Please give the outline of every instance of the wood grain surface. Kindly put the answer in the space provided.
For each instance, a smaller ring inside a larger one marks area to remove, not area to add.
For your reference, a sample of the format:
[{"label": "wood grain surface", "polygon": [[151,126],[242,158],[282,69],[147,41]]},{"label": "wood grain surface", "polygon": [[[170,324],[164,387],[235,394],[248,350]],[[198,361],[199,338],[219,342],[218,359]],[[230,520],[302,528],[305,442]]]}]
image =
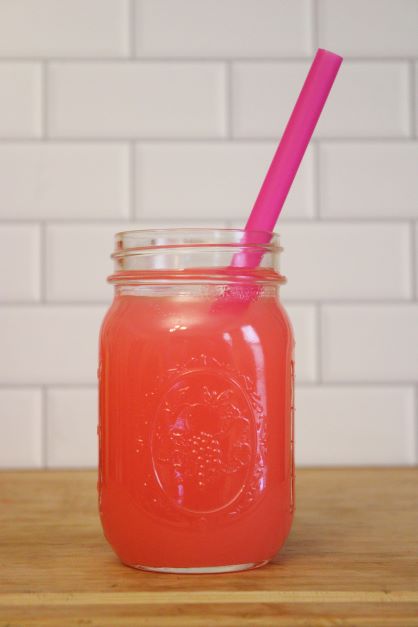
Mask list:
[{"label": "wood grain surface", "polygon": [[0,472],[0,625],[4,627],[37,627],[94,625],[98,627],[147,625],[161,627],[216,626],[284,626],[289,625],[418,626],[418,469],[328,469],[299,471],[297,479],[297,514],[290,538],[273,563],[257,570],[225,575],[168,575],[139,572],[120,564],[103,538],[97,514],[95,485],[97,476],[91,472]]}]

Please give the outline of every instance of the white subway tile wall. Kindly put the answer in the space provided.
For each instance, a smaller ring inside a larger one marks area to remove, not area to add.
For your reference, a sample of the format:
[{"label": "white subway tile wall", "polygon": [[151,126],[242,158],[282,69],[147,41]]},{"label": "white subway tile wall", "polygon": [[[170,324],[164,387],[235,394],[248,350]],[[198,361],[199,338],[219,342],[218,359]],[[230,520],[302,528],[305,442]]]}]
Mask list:
[{"label": "white subway tile wall", "polygon": [[48,124],[49,137],[102,137],[131,138],[152,137],[156,138],[209,137],[224,137],[226,120],[225,100],[226,96],[226,68],[220,63],[204,63],[182,62],[174,63],[152,62],[122,63],[118,62],[98,63],[51,63],[49,75],[47,107],[49,111]]},{"label": "white subway tile wall", "polygon": [[[335,84],[331,98],[325,107],[323,116],[318,124],[316,136],[333,138],[340,137],[405,137],[409,135],[411,120],[409,102],[409,66],[403,62],[355,61],[347,60],[344,65],[344,69]],[[309,61],[281,62],[252,61],[234,64],[232,71],[232,97],[234,109],[233,128],[234,137],[275,138],[283,131],[292,106],[296,99],[309,67]]]},{"label": "white subway tile wall", "polygon": [[135,0],[136,14],[136,48],[138,56],[195,57],[199,58],[224,57],[259,57],[289,55],[308,55],[312,48],[312,30],[311,26],[312,8],[311,0],[218,0]]},{"label": "white subway tile wall", "polygon": [[41,228],[39,224],[18,223],[0,224],[0,303],[5,302],[13,303],[39,301],[41,296]]},{"label": "white subway tile wall", "polygon": [[128,217],[130,200],[129,171],[129,147],[120,143],[102,144],[41,142],[0,143],[0,218],[29,220],[58,219],[94,219],[119,218]]},{"label": "white subway tile wall", "polygon": [[[172,217],[194,220],[207,217],[224,221],[228,219],[241,220],[241,227],[258,193],[258,189],[274,153],[275,144],[271,142],[203,142],[149,143],[141,143],[136,149],[136,180],[137,188],[135,209],[137,218],[168,220]],[[290,214],[294,217],[313,217],[313,165],[312,150],[308,149],[296,179],[297,183],[289,194],[283,216]]]},{"label": "white subway tile wall", "polygon": [[341,54],[356,57],[368,56],[372,57],[411,56],[418,55],[418,41],[417,37],[418,17],[418,6],[416,0],[341,0],[318,0],[318,21],[319,41],[320,45],[331,49],[339,47]]},{"label": "white subway tile wall", "polygon": [[94,384],[96,380],[97,364],[97,336],[100,324],[106,309],[102,306],[71,305],[65,306],[41,305],[11,306],[0,309],[0,353],[3,357],[0,361],[0,380],[8,385],[13,384],[28,385],[26,384],[42,385],[66,383],[71,384]]},{"label": "white subway tile wall", "polygon": [[358,387],[351,385],[331,387],[324,385],[301,389],[298,394],[298,404],[295,423],[296,453],[296,462],[302,465],[401,465],[406,463],[413,464],[415,460],[415,452],[414,441],[411,437],[414,427],[414,391],[412,386],[384,388],[371,385]]},{"label": "white subway tile wall", "polygon": [[343,382],[347,380],[357,382],[416,382],[418,378],[418,303],[412,304],[335,305],[325,305],[322,310],[322,340],[323,378],[324,382]]},{"label": "white subway tile wall", "polygon": [[412,245],[408,223],[396,222],[385,223],[355,222],[344,224],[311,221],[303,224],[284,224],[280,230],[284,247],[282,270],[290,279],[289,284],[283,291],[288,299],[324,301],[340,300],[345,301],[387,299],[410,300],[413,292],[411,276],[411,253]]},{"label": "white subway tile wall", "polygon": [[176,226],[243,226],[317,47],[324,46],[344,54],[345,60],[283,212],[279,228],[284,248],[281,267],[289,282],[281,291],[296,333],[296,453],[298,465],[405,465],[418,463],[418,105],[418,0],[103,0],[0,0],[0,468],[91,467],[97,463],[97,335],[112,292],[105,279],[111,271],[112,234],[122,229]]},{"label": "white subway tile wall", "polygon": [[39,138],[42,132],[42,68],[41,64],[28,62],[15,63],[0,61],[0,138]]},{"label": "white subway tile wall", "polygon": [[113,57],[125,57],[129,49],[129,0],[35,0],[0,0],[0,55],[6,57],[18,57],[49,58],[54,57],[73,58],[95,56],[100,58]]},{"label": "white subway tile wall", "polygon": [[342,142],[325,142],[319,146],[319,163],[320,215],[325,218],[397,218],[401,217],[418,218],[418,186],[417,165],[418,141],[396,141]]},{"label": "white subway tile wall", "polygon": [[47,451],[46,463],[48,467],[89,467],[97,465],[97,409],[98,405],[97,390],[88,388],[58,388],[48,390],[46,406],[46,433]]},{"label": "white subway tile wall", "polygon": [[42,391],[38,389],[21,387],[17,388],[1,387],[0,392],[1,423],[0,452],[0,468],[36,468],[42,466],[43,458],[43,414]]}]

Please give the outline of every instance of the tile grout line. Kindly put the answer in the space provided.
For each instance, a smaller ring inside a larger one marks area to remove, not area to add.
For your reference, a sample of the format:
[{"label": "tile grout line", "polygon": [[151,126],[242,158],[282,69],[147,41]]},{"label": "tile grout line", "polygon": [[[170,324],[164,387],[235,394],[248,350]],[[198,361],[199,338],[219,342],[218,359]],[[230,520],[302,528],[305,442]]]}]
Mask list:
[{"label": "tile grout line", "polygon": [[[321,221],[320,198],[320,145],[316,138],[312,138],[310,143],[311,143],[313,154],[313,219],[316,221]],[[313,52],[315,52],[318,47],[319,35],[319,11],[318,0],[311,0],[310,10],[311,35]],[[320,347],[317,346],[318,353],[317,360],[318,376],[322,376],[320,370],[320,361]],[[321,312],[320,307],[317,307],[316,315],[320,319]],[[320,332],[320,321],[317,321],[317,332]]]},{"label": "tile grout line", "polygon": [[225,65],[225,98],[224,102],[225,108],[225,139],[229,140],[233,140],[233,105],[232,82],[232,63],[228,61]]},{"label": "tile grout line", "polygon": [[323,385],[322,364],[322,306],[320,303],[315,306],[315,330],[316,340],[315,344],[316,352],[315,364],[316,372],[316,377],[318,385]]},{"label": "tile grout line", "polygon": [[44,61],[41,65],[41,135],[39,139],[43,141],[48,141],[48,61]]},{"label": "tile grout line", "polygon": [[129,0],[128,11],[128,21],[129,43],[129,60],[134,59],[136,54],[136,17],[137,19],[136,10],[136,5],[135,0]]},{"label": "tile grout line", "polygon": [[320,197],[321,199],[320,188],[320,144],[317,142],[313,142],[315,143],[311,144],[313,153],[313,171],[312,175],[313,179],[313,195],[312,193],[313,201],[313,221],[322,221],[321,209],[320,204]]},{"label": "tile grout line", "polygon": [[41,392],[41,407],[42,411],[41,432],[41,460],[42,468],[47,468],[48,458],[48,422],[47,399],[47,386],[42,384],[40,388]]},{"label": "tile grout line", "polygon": [[[49,225],[61,226],[72,225],[76,225],[83,227],[87,225],[94,226],[107,226],[131,221],[128,216],[122,216],[113,218],[95,219],[93,217],[65,218],[60,218],[54,217],[37,219],[29,216],[19,218],[6,218],[0,217],[0,225],[38,225],[43,220]],[[359,227],[379,225],[377,226],[398,224],[399,225],[408,225],[411,221],[414,222],[414,218],[406,217],[378,216],[374,218],[348,217],[325,216],[321,221],[323,226],[330,225],[340,225],[343,229],[346,224]],[[176,218],[171,217],[154,219],[149,216],[142,216],[134,220],[139,223],[157,225],[155,228],[164,228],[164,225],[176,227],[180,222],[183,228],[187,228],[186,222],[191,222],[199,228],[200,225],[203,229],[207,224],[214,225],[215,218],[209,219],[191,219],[190,217]],[[316,225],[316,221],[314,217],[286,217],[284,216],[280,218],[282,224],[303,227]],[[243,217],[237,216],[226,220],[221,217],[215,222],[227,222],[231,225],[240,221]],[[136,146],[139,142],[133,142]]]},{"label": "tile grout line", "polygon": [[135,141],[129,141],[129,169],[128,173],[129,179],[128,183],[129,187],[129,209],[128,222],[135,222],[136,212],[136,145]]},{"label": "tile grout line", "polygon": [[318,48],[319,34],[319,11],[318,0],[312,0],[311,5],[311,14],[310,18],[311,24],[311,31],[312,45],[314,52]]},{"label": "tile grout line", "polygon": [[418,465],[418,385],[415,385],[414,390],[414,465]]},{"label": "tile grout line", "polygon": [[[138,63],[166,63],[170,64],[191,62],[190,64],[200,63],[209,64],[214,64],[228,61],[229,62],[282,63],[292,63],[309,62],[312,57],[312,52],[298,55],[288,55],[284,53],[275,55],[252,55],[252,56],[237,54],[213,56],[185,55],[144,55],[132,57],[126,56],[126,54],[102,56],[79,56],[75,55],[61,56],[47,55],[23,56],[3,55],[0,59],[0,63],[41,63],[46,60],[53,63],[72,64],[78,64],[82,65],[88,63],[96,64],[117,63],[125,63],[134,60]],[[380,56],[356,55],[345,54],[344,58],[345,62],[356,63],[365,63],[388,64],[395,62],[418,62],[418,55],[402,55]],[[136,5],[136,14],[138,14],[138,5]],[[314,43],[312,33],[311,35],[312,44]]]},{"label": "tile grout line", "polygon": [[410,242],[410,253],[409,257],[410,265],[410,281],[412,284],[411,295],[412,293],[412,300],[418,300],[418,279],[417,274],[418,252],[416,248],[418,245],[418,237],[417,240],[417,244],[415,241],[415,231],[416,225],[415,221],[411,220],[409,224]]},{"label": "tile grout line", "polygon": [[40,236],[39,263],[39,269],[40,273],[39,280],[39,305],[44,305],[47,301],[47,235],[46,231],[47,227],[46,222],[43,220],[39,222]]},{"label": "tile grout line", "polygon": [[[117,137],[113,136],[66,135],[48,135],[46,138],[41,138],[49,142],[64,145],[79,144],[83,145],[96,144],[121,144],[131,141],[147,144],[184,144],[193,143],[210,144],[217,143],[226,145],[230,143],[241,144],[266,144],[276,146],[277,142],[277,136],[261,136],[257,137],[243,136],[220,137],[216,135],[187,136],[185,135],[160,137],[154,136],[147,137],[142,135],[122,136]],[[355,144],[372,144],[387,145],[398,143],[405,145],[416,143],[417,138],[412,136],[405,137],[401,135],[393,136],[358,136],[312,137],[311,145],[326,143],[334,144],[338,143],[346,145]],[[26,145],[31,146],[40,143],[40,138],[26,137],[0,137],[0,142],[3,146],[12,145]]]},{"label": "tile grout line", "polygon": [[416,107],[418,103],[416,103],[416,80],[415,65],[413,60],[408,63],[409,67],[409,107],[410,117],[409,119],[410,135],[412,139],[415,139],[417,135],[416,120]]},{"label": "tile grout line", "polygon": [[[320,203],[320,178],[319,145],[317,141],[311,141],[313,156],[313,218],[316,222],[321,220]],[[318,32],[319,26],[318,15],[319,17],[318,0],[311,0],[310,10],[311,34],[313,52],[315,52],[318,47],[318,41],[319,37]],[[320,309],[318,306],[316,315],[320,318]],[[317,346],[318,353],[317,360],[320,359],[319,353],[320,347]],[[319,366],[317,362],[318,372],[319,374]],[[319,322],[317,322],[317,332],[318,328]]]}]

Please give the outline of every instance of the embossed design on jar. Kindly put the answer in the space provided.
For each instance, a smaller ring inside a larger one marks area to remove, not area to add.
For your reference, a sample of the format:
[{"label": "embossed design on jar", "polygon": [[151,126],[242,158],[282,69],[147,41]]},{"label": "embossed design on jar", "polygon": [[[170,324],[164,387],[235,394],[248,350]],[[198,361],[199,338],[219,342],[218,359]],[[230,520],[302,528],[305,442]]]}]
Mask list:
[{"label": "embossed design on jar", "polygon": [[183,511],[199,514],[213,513],[235,504],[248,492],[246,502],[250,494],[252,481],[259,457],[259,437],[256,414],[260,408],[259,398],[255,394],[248,378],[241,376],[215,360],[203,355],[190,361],[186,367],[173,369],[173,376],[161,398],[154,424],[152,440],[152,461],[157,482],[170,501]]}]

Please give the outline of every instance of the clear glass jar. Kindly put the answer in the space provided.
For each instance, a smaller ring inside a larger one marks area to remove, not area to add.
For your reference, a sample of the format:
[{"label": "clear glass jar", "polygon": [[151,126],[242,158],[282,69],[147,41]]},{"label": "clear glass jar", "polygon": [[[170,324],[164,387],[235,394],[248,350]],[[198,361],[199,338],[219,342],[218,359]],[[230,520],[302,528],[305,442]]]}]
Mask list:
[{"label": "clear glass jar", "polygon": [[[175,229],[125,232],[116,235],[115,272],[109,279],[115,287],[115,298],[103,322],[100,340],[100,413],[99,430],[100,452],[99,489],[100,516],[106,537],[123,563],[141,569],[166,572],[229,572],[255,567],[270,561],[287,537],[293,517],[293,337],[290,323],[279,301],[279,286],[285,281],[278,271],[279,243],[278,235],[246,233],[240,230]],[[245,261],[256,256],[259,263],[255,268],[245,267]]]}]

